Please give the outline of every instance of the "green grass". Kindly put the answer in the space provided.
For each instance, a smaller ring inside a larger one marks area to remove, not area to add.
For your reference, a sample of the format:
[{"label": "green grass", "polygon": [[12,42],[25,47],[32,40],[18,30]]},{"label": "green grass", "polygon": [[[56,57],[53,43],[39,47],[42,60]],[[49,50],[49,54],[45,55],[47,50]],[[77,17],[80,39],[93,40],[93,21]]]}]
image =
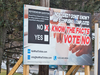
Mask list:
[{"label": "green grass", "polygon": [[[0,75],[6,75],[6,70],[3,70],[2,68]],[[15,75],[21,75],[23,74],[17,73],[12,74]]]}]

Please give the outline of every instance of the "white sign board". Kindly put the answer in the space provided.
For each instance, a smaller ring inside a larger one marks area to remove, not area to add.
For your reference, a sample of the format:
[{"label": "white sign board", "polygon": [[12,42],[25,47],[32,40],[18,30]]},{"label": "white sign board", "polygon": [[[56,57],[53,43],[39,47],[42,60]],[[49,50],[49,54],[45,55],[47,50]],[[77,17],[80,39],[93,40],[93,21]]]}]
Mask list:
[{"label": "white sign board", "polygon": [[92,64],[91,51],[92,53],[91,38],[91,14],[89,13],[74,11],[60,9],[56,9],[52,8],[43,7],[28,5],[24,5],[24,55],[24,64],[28,64],[29,65],[33,64],[42,65],[90,65]]}]

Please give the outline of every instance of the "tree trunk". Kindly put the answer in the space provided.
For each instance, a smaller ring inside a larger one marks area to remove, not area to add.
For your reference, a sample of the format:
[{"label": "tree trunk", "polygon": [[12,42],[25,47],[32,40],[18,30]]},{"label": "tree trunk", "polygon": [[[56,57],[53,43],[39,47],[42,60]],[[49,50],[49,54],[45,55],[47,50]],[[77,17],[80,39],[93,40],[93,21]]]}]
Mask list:
[{"label": "tree trunk", "polygon": [[[7,62],[6,62],[7,72],[6,72],[6,75],[8,75],[9,72],[9,60],[7,55]],[[8,54],[7,54],[8,55]]]},{"label": "tree trunk", "polygon": [[1,74],[1,69],[2,57],[3,50],[0,46],[0,72]]},{"label": "tree trunk", "polygon": [[[49,65],[39,65],[39,75],[49,75]],[[49,7],[49,0],[40,0],[40,5],[45,7]]]},{"label": "tree trunk", "polygon": [[6,32],[7,32],[6,28],[0,28],[0,74],[1,72],[1,66],[3,53],[4,46],[6,38]]},{"label": "tree trunk", "polygon": [[88,1],[83,1],[82,4],[82,11],[84,11],[84,9],[85,3]]},{"label": "tree trunk", "polygon": [[39,75],[49,75],[49,66],[47,65],[40,65],[39,68]]}]

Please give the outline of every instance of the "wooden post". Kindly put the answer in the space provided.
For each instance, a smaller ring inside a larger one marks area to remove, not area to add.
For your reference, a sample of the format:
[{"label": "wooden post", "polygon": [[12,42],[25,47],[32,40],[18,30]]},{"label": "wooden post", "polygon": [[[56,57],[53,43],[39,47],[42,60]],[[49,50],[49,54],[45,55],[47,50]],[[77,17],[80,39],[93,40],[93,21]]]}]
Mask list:
[{"label": "wooden post", "polygon": [[64,71],[62,71],[62,75],[64,75]]},{"label": "wooden post", "polygon": [[72,66],[73,65],[68,65],[68,71]]},{"label": "wooden post", "polygon": [[66,75],[70,75],[77,66],[78,65],[73,65],[70,69],[66,74]]},{"label": "wooden post", "polygon": [[85,75],[90,75],[90,67],[86,65],[85,68]]},{"label": "wooden post", "polygon": [[[74,65],[70,68],[70,70],[66,73],[66,75],[70,75],[73,72],[73,74],[72,75],[75,75],[80,66]],[[87,65],[85,66],[85,75],[90,75],[90,66],[87,66]],[[80,75],[80,72],[79,75]],[[74,71],[74,72],[73,72]]]},{"label": "wooden post", "polygon": [[13,75],[18,68],[21,64],[23,60],[23,56],[21,56],[17,63],[15,65],[9,73],[8,75]]},{"label": "wooden post", "polygon": [[77,66],[74,71],[72,75],[75,75],[78,70],[80,67],[81,66]]},{"label": "wooden post", "polygon": [[80,75],[80,71],[79,74]]},{"label": "wooden post", "polygon": [[29,65],[23,65],[23,75],[29,75]]}]

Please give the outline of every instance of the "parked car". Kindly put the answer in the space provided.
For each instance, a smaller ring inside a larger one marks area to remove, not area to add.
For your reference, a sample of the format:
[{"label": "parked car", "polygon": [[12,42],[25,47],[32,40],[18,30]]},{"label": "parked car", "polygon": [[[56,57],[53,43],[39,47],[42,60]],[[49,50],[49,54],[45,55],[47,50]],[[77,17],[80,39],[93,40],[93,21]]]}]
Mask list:
[{"label": "parked car", "polygon": [[58,69],[58,66],[56,65],[49,65],[49,68],[52,69]]}]

